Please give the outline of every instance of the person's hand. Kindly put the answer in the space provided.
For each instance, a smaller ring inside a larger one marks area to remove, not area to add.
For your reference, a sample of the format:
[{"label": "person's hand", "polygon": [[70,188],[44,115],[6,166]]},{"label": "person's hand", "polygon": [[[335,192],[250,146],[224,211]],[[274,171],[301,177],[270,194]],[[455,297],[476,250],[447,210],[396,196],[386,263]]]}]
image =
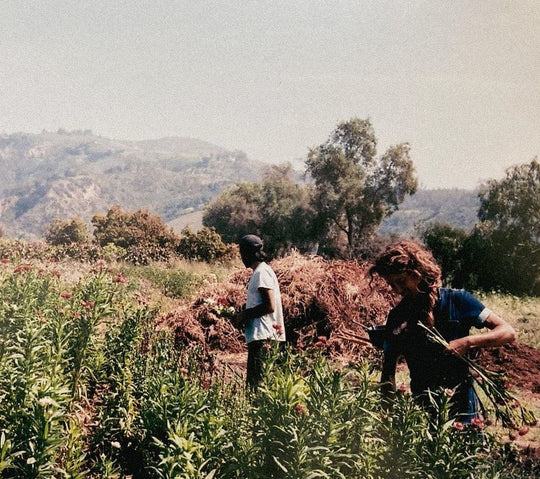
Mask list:
[{"label": "person's hand", "polygon": [[244,329],[246,325],[246,320],[245,309],[243,309],[236,314],[234,318],[234,324],[240,329]]},{"label": "person's hand", "polygon": [[471,345],[469,337],[464,337],[454,340],[450,341],[445,351],[445,353],[460,357],[464,355],[471,347]]}]

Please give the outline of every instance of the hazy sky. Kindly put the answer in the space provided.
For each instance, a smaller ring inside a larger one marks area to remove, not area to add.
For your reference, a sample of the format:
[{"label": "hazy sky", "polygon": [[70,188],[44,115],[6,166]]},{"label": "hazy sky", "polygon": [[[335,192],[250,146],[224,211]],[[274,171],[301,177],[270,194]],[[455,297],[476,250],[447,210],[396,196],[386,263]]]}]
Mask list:
[{"label": "hazy sky", "polygon": [[394,143],[409,142],[422,187],[475,187],[482,179],[503,177],[505,167],[528,162],[540,153],[540,0],[428,0],[424,1],[340,0],[264,0],[139,0],[2,0],[0,18],[0,133],[89,129],[108,138],[140,140],[170,136],[192,136],[227,148],[244,150],[250,158],[276,163],[305,158],[309,148],[322,144],[339,122],[355,117],[371,119],[379,142],[379,154]]}]

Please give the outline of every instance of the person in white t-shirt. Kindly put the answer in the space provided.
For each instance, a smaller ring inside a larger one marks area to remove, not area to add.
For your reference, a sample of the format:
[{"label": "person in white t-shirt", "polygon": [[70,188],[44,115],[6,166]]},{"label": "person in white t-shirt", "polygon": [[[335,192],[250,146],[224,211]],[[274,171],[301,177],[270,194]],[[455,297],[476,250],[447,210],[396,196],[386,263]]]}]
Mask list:
[{"label": "person in white t-shirt", "polygon": [[239,245],[242,260],[245,266],[252,269],[253,273],[249,280],[247,287],[247,297],[245,309],[239,313],[236,318],[239,324],[243,324],[245,328],[245,338],[248,348],[247,372],[246,383],[252,390],[256,390],[262,378],[263,362],[263,349],[269,347],[271,341],[285,342],[286,338],[281,297],[278,280],[273,270],[265,261],[267,257],[263,249],[263,241],[257,236],[250,234],[240,238]]}]

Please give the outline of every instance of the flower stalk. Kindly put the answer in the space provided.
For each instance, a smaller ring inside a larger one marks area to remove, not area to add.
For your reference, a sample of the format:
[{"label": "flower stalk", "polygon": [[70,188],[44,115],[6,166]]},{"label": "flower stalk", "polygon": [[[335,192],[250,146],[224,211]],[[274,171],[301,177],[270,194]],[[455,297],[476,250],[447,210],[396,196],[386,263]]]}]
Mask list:
[{"label": "flower stalk", "polygon": [[[503,426],[513,429],[517,429],[521,426],[526,425],[530,426],[537,423],[537,419],[532,411],[522,406],[518,400],[505,388],[503,375],[483,368],[466,356],[457,356],[466,363],[473,372],[472,376],[494,407],[495,416],[497,420],[500,420]],[[426,331],[428,339],[447,348],[449,343],[446,340],[436,328],[430,328],[421,323],[417,324]]]}]

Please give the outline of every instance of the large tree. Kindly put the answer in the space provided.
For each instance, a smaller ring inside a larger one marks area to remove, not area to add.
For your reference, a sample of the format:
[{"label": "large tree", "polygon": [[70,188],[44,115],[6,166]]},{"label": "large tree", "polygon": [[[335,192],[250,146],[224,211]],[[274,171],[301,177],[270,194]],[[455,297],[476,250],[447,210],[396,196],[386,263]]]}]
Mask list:
[{"label": "large tree", "polygon": [[269,166],[262,183],[237,185],[224,192],[208,205],[203,216],[203,224],[218,231],[225,242],[236,242],[242,235],[252,233],[261,236],[265,243],[265,249],[272,254],[282,253],[294,248],[304,251],[310,250],[318,238],[316,216],[310,201],[310,189],[294,181],[294,171],[290,165]]},{"label": "large tree", "polygon": [[377,157],[377,142],[373,128],[369,119],[363,120],[356,118],[340,123],[326,142],[311,150],[306,161],[307,172],[314,181],[315,191],[313,201],[321,222],[326,225],[327,236],[333,238],[334,243],[340,234],[346,238],[346,255],[358,254],[368,238],[376,229],[385,217],[393,213],[408,194],[414,194],[418,186],[408,144],[404,143],[390,147],[382,156]]},{"label": "large tree", "polygon": [[540,294],[540,164],[535,157],[530,163],[517,165],[507,169],[505,177],[500,180],[490,180],[479,194],[481,204],[478,215],[481,222],[474,233],[480,242],[481,239],[484,249],[489,249],[491,260],[487,261],[497,269],[491,272],[493,285],[517,293]]}]

